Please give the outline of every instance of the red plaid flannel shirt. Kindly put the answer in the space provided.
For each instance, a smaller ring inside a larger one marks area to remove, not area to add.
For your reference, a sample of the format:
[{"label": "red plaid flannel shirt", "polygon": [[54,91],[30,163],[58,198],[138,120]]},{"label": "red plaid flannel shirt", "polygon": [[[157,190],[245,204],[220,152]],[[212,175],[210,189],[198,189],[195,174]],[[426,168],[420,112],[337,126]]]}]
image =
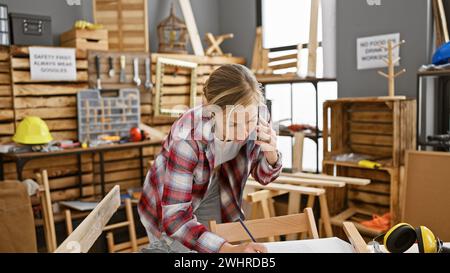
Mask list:
[{"label": "red plaid flannel shirt", "polygon": [[[154,235],[159,238],[163,231],[172,238],[179,241],[188,248],[200,252],[217,252],[226,241],[217,235],[208,231],[207,227],[198,222],[193,213],[194,209],[198,207],[207,189],[214,168],[213,121],[212,116],[204,111],[202,106],[190,110],[180,117],[173,125],[169,134],[164,141],[160,154],[156,157],[153,165],[147,175],[138,209],[143,225]],[[244,217],[241,207],[243,189],[250,173],[260,183],[265,185],[276,179],[281,171],[281,153],[276,164],[272,167],[267,161],[260,150],[260,146],[255,144],[255,140],[248,140],[246,144],[235,158],[221,165],[219,178],[220,188],[221,212],[223,222],[232,222]]]}]

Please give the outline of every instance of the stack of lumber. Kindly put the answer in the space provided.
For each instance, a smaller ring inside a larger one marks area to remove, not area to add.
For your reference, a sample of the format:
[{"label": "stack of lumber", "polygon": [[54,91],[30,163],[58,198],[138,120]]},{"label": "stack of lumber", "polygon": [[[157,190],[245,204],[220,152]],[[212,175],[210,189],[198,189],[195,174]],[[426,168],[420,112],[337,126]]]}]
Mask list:
[{"label": "stack of lumber", "polygon": [[[380,98],[350,98],[324,102],[324,124],[330,124],[330,129],[326,126],[323,133],[324,147],[328,147],[329,139],[331,140],[331,149],[324,149],[323,171],[327,174],[372,179],[372,184],[365,186],[352,186],[347,189],[338,189],[328,192],[330,204],[330,210],[332,214],[337,214],[348,208],[352,209],[363,210],[369,214],[376,214],[381,215],[390,211],[392,219],[391,224],[399,223],[399,215],[401,210],[399,200],[399,189],[401,182],[400,175],[405,163],[405,151],[416,147],[416,100],[397,97],[390,98],[382,97]],[[347,161],[337,161],[334,156],[350,153],[361,154],[372,156],[372,160],[383,164],[379,169],[370,169],[359,166],[357,162]]]}]

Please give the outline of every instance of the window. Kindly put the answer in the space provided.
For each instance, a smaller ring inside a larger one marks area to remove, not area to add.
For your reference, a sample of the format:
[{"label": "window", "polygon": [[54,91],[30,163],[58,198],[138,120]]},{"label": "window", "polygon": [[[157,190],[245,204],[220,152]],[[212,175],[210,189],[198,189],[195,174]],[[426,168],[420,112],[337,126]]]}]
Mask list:
[{"label": "window", "polygon": [[[269,58],[276,57],[280,55],[297,54],[297,45],[302,44],[304,48],[300,52],[300,69],[292,68],[275,71],[279,73],[296,72],[301,77],[307,75],[308,57],[308,50],[306,46],[309,42],[311,0],[260,0],[260,14],[259,22],[263,30],[263,47],[269,49]],[[266,98],[272,101],[272,117],[274,122],[282,120],[281,125],[300,124],[316,125],[316,109],[318,116],[317,121],[319,129],[322,130],[323,116],[322,106],[324,101],[337,98],[337,82],[320,82],[317,87],[317,105],[316,101],[316,91],[313,84],[309,83],[277,84],[266,85]],[[320,172],[323,153],[323,142],[320,138],[317,144],[313,139],[305,138],[303,149],[303,171]],[[316,78],[323,77],[324,66],[322,41],[323,37],[322,6],[319,7],[318,36],[317,65]],[[278,142],[278,147],[283,156],[283,166],[288,169],[292,167],[292,152],[293,138],[280,135]],[[329,11],[335,9],[330,1],[324,10]],[[330,23],[333,19],[327,18],[326,22]],[[318,155],[318,169],[316,169]],[[320,149],[317,154],[317,145]],[[284,63],[281,59],[279,64]],[[333,45],[330,50],[333,51]]]}]

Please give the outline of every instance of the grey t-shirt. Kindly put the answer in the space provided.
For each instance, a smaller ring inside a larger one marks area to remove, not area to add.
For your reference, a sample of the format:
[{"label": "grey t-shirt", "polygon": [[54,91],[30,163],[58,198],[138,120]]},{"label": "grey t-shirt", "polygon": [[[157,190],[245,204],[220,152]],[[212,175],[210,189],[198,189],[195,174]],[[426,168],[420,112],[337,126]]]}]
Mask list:
[{"label": "grey t-shirt", "polygon": [[[221,223],[220,189],[218,176],[218,172],[214,171],[212,175],[206,192],[204,198],[200,202],[199,206],[195,209],[193,213],[196,217],[198,222],[209,228],[209,221],[214,220],[218,223]],[[171,238],[164,233],[162,234],[161,238],[157,238],[148,232],[150,243],[149,247],[142,250],[142,252],[149,253],[178,253],[195,252],[186,247],[178,241]]]}]

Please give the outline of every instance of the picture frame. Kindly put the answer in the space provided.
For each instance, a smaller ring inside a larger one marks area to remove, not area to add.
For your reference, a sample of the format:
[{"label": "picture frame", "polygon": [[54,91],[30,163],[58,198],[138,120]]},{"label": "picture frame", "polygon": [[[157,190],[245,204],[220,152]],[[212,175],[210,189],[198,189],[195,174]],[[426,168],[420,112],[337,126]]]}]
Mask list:
[{"label": "picture frame", "polygon": [[174,59],[159,57],[156,64],[156,76],[155,97],[153,105],[154,109],[154,116],[177,116],[183,114],[185,111],[185,109],[168,109],[162,107],[162,98],[164,95],[163,91],[164,83],[164,67],[171,66],[181,68],[186,68],[191,70],[190,79],[190,96],[188,108],[193,108],[196,104],[197,82],[197,71],[198,63],[190,62]]}]

